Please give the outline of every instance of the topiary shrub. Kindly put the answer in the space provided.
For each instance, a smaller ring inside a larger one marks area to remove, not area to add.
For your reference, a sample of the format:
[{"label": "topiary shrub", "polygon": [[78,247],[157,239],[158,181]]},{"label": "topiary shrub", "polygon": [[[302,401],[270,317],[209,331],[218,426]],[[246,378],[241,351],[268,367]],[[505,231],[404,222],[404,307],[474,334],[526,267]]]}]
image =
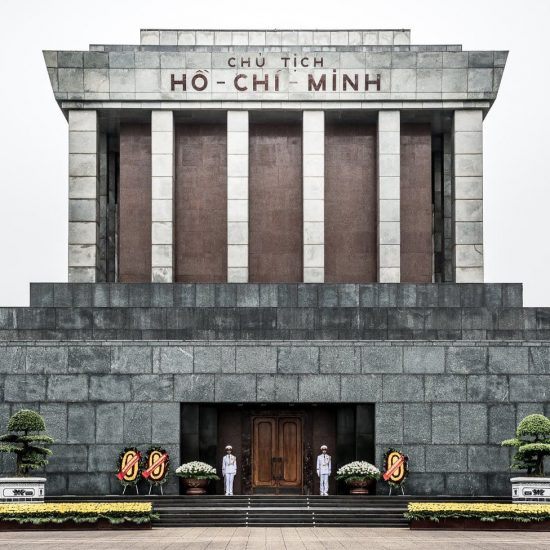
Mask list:
[{"label": "topiary shrub", "polygon": [[527,470],[527,475],[544,476],[544,458],[550,455],[550,419],[543,415],[539,414],[532,414],[524,418],[518,425],[515,438],[506,440],[501,443],[502,446],[514,447],[517,449],[514,455],[511,467],[513,469]]},{"label": "topiary shrub", "polygon": [[[33,432],[42,432],[46,431],[46,427],[43,418],[36,412],[24,409],[15,413],[10,419],[8,423],[8,431],[17,433],[10,433],[0,436],[0,452],[12,453],[16,454],[16,476],[23,477],[27,475],[30,471],[42,468],[48,463],[47,457],[53,452],[44,445],[53,443],[53,439],[47,435]],[[36,446],[35,442],[40,443]]]}]

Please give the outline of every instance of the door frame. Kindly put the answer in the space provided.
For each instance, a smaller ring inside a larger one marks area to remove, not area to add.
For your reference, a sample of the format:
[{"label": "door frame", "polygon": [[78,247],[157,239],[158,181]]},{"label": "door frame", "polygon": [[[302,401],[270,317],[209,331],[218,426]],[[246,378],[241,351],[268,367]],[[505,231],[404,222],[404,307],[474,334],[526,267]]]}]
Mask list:
[{"label": "door frame", "polygon": [[[284,410],[285,409],[278,410],[254,411],[250,418],[251,450],[251,456],[250,460],[251,468],[251,476],[250,485],[252,494],[303,494],[305,481],[304,477],[305,451],[304,439],[305,417],[303,412]],[[255,485],[254,475],[255,445],[255,424],[257,420],[262,418],[269,419],[273,419],[276,432],[272,436],[279,455],[282,455],[278,448],[282,445],[280,428],[282,419],[299,419],[299,432],[297,435],[297,453],[298,457],[297,470],[299,477],[299,483],[295,486],[282,484],[272,478],[272,484]]]}]

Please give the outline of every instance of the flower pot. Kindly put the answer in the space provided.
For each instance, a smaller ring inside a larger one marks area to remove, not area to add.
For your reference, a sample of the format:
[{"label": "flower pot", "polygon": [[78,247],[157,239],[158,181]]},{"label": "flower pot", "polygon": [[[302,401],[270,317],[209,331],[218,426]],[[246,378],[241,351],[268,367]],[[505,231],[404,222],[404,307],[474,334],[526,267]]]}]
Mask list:
[{"label": "flower pot", "polygon": [[350,488],[350,494],[354,494],[363,495],[369,494],[369,490],[372,484],[372,480],[366,479],[368,480],[362,480],[360,481],[356,480],[347,482]]},{"label": "flower pot", "polygon": [[183,478],[183,482],[186,488],[186,495],[201,495],[206,493],[206,488],[208,485],[209,479]]},{"label": "flower pot", "polygon": [[44,502],[45,491],[44,486],[47,478],[31,477],[6,477],[0,479],[0,502],[19,502],[23,503],[28,502]]},{"label": "flower pot", "polygon": [[528,503],[539,504],[550,503],[550,478],[546,477],[536,477],[517,477],[511,478],[512,486],[512,498],[514,503]]}]

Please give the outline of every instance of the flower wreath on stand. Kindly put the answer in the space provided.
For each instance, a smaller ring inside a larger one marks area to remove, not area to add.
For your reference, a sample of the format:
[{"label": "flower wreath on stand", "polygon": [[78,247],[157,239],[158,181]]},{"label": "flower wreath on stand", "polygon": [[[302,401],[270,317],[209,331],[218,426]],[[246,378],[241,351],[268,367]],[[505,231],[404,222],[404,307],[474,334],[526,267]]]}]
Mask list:
[{"label": "flower wreath on stand", "polygon": [[167,482],[169,472],[170,460],[168,452],[163,448],[159,446],[150,446],[147,450],[143,459],[142,471],[141,476],[147,480],[150,485],[149,494],[151,494],[152,489],[155,485],[160,487],[161,494],[163,494],[162,485]]},{"label": "flower wreath on stand", "polygon": [[[383,469],[384,473],[382,477],[389,485],[391,494],[392,489],[399,489],[404,494],[403,486],[409,473],[408,462],[408,457],[405,453],[393,448],[389,448],[384,455],[384,462]],[[397,462],[400,465],[396,466]]]},{"label": "flower wreath on stand", "polygon": [[116,477],[124,488],[122,494],[124,494],[128,486],[134,486],[136,490],[136,494],[140,494],[137,485],[141,477],[140,467],[141,465],[141,452],[135,447],[126,447],[119,453],[116,465]]}]

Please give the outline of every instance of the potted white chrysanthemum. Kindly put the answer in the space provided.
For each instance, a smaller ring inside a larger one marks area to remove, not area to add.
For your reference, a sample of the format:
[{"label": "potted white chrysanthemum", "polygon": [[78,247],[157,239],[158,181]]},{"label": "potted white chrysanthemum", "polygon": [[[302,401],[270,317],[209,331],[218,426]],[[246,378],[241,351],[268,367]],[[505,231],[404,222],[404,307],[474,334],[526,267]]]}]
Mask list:
[{"label": "potted white chrysanthemum", "polygon": [[355,461],[345,465],[338,469],[335,479],[342,480],[350,487],[350,494],[368,494],[370,485],[372,485],[374,481],[380,479],[380,472],[377,467],[366,461]]},{"label": "potted white chrysanthemum", "polygon": [[191,495],[200,495],[206,493],[206,488],[210,480],[217,480],[221,479],[217,476],[215,468],[203,462],[197,461],[193,461],[188,463],[183,464],[177,468],[175,472],[177,476],[183,478],[184,485],[186,486],[186,494]]}]

